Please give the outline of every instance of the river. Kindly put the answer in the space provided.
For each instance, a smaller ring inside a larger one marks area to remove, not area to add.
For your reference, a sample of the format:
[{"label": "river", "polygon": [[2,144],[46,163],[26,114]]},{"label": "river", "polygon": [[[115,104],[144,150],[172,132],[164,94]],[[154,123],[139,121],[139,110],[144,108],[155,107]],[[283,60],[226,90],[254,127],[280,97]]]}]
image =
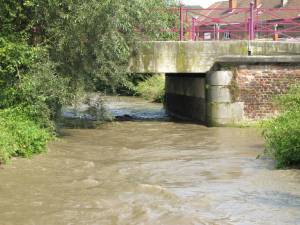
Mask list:
[{"label": "river", "polygon": [[116,115],[129,114],[136,120],[130,121],[108,123],[96,129],[67,129],[63,131],[63,137],[49,145],[48,153],[36,156],[31,159],[15,159],[0,169],[0,225],[116,225],[159,225],[203,225],[283,225],[287,224],[300,225],[300,170],[275,170],[273,160],[255,158],[264,151],[264,144],[257,129],[224,128],[209,128],[199,125],[168,120],[160,104],[152,104],[136,98],[111,98],[108,103],[109,109]]}]

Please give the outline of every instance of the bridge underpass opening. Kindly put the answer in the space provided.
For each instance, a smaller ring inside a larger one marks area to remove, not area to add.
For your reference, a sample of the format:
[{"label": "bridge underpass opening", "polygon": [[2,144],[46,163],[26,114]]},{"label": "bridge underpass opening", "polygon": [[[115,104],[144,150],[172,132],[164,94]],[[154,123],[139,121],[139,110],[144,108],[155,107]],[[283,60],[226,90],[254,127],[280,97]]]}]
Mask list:
[{"label": "bridge underpass opening", "polygon": [[175,118],[192,121],[196,121],[202,123],[206,123],[207,119],[206,118],[206,73],[166,73],[166,79],[165,90],[166,94],[165,101],[165,106],[167,113],[171,116]]}]

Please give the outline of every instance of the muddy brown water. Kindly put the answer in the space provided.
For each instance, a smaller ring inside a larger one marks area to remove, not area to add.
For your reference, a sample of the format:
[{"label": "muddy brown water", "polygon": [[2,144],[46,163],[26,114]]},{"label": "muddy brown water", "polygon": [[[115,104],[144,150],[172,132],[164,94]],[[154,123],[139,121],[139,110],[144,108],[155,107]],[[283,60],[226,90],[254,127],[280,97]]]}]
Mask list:
[{"label": "muddy brown water", "polygon": [[0,169],[0,225],[60,225],[118,224],[181,225],[197,224],[228,225],[232,224],[247,225],[283,225],[287,224],[296,225],[300,224],[300,170],[275,170],[273,161],[269,159],[255,159],[264,150],[263,141],[256,129],[221,128],[209,128],[199,125],[172,122],[167,120],[160,105],[145,103],[144,101],[132,98],[112,99],[108,105],[115,114],[127,114],[143,118],[136,121],[109,123],[98,129],[88,130],[64,130],[64,137],[50,144],[48,153],[36,156],[31,159],[15,159]]}]

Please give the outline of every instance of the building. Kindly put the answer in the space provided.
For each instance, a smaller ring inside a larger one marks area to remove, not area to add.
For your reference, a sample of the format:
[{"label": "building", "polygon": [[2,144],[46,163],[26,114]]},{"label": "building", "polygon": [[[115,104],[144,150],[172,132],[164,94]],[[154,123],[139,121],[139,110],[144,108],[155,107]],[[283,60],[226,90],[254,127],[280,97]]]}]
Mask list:
[{"label": "building", "polygon": [[[251,31],[251,23],[252,25],[253,34],[255,39],[273,39],[277,40],[282,39],[295,39],[300,38],[300,0],[253,0],[253,13],[251,13],[250,0],[230,0],[228,1],[220,1],[213,4],[209,8],[194,10],[188,15],[194,18],[194,25],[190,25],[189,29],[191,34],[192,39],[203,40],[221,40],[244,39],[248,39]],[[253,23],[251,20],[252,17]]]}]

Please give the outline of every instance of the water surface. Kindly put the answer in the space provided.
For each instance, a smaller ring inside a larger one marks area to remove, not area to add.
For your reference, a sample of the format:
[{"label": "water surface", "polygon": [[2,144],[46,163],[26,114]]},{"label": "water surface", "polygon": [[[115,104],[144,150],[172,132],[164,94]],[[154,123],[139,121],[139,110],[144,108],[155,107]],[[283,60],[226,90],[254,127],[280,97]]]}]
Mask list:
[{"label": "water surface", "polygon": [[300,172],[296,170],[275,170],[272,160],[255,158],[264,150],[263,141],[256,129],[221,128],[209,128],[199,125],[172,122],[167,120],[160,105],[147,103],[133,98],[113,98],[108,105],[111,111],[116,115],[129,114],[139,120],[135,121],[109,123],[97,129],[89,130],[64,130],[64,138],[50,144],[48,153],[37,156],[29,160],[17,158],[0,170],[0,225],[25,225],[29,224],[46,225],[72,224],[76,225],[97,224],[101,225],[112,224],[182,225],[196,224],[229,225],[233,224],[246,225],[271,225],[300,224]]}]

